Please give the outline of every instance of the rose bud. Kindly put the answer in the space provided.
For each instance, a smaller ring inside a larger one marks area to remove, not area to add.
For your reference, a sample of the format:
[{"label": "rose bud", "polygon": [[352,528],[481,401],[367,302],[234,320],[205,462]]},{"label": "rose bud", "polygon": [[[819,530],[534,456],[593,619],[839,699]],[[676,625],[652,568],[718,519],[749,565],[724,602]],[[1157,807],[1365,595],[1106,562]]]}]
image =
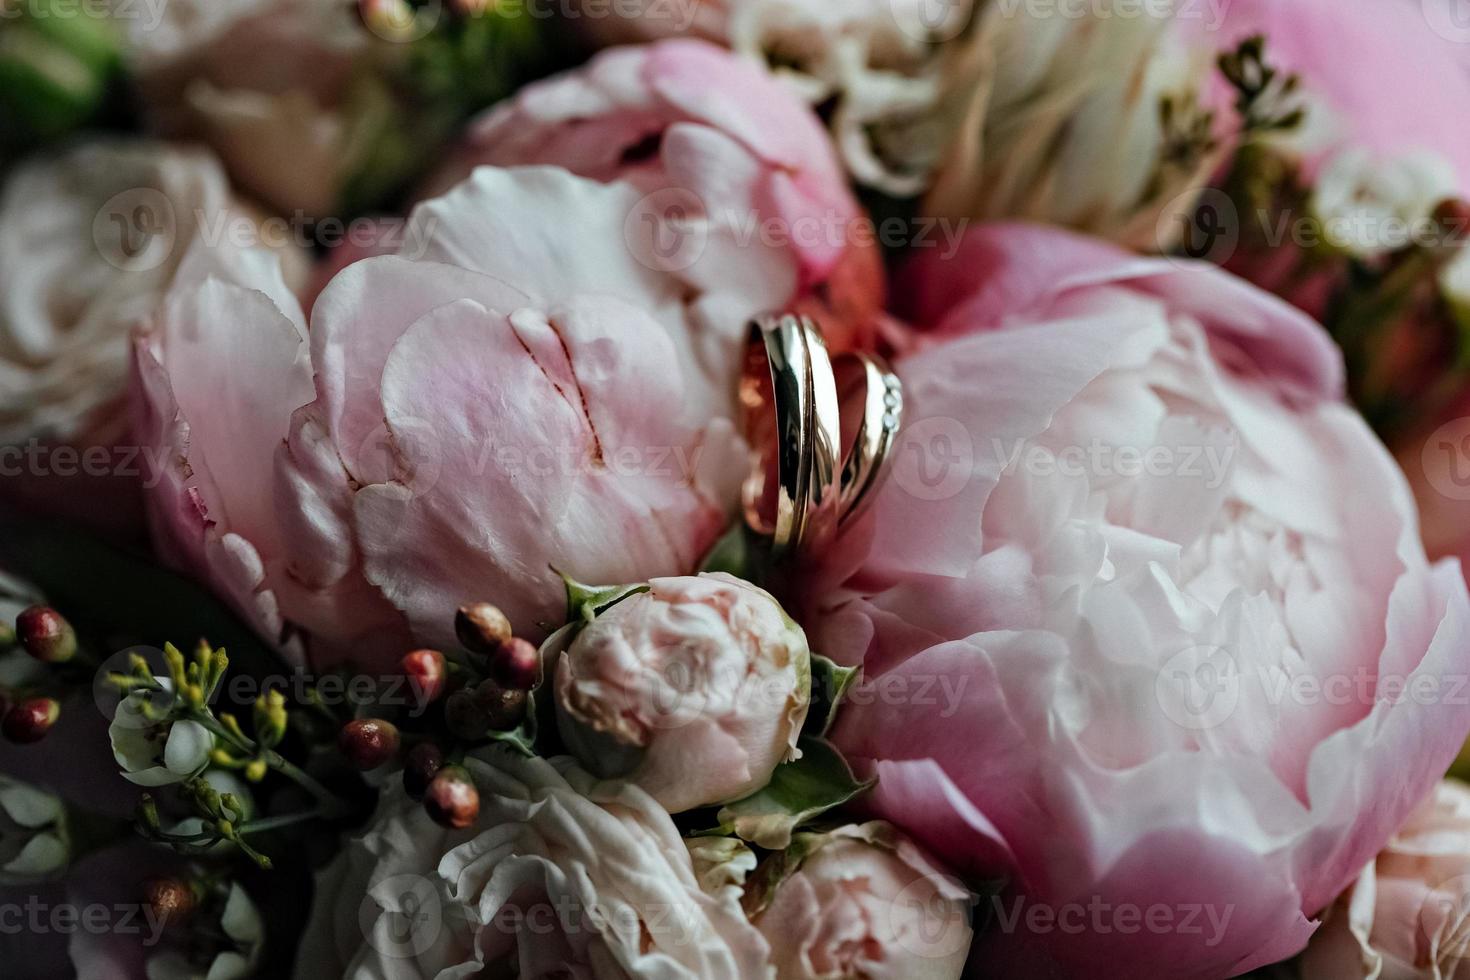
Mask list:
[{"label": "rose bud", "polygon": [[534,688],[540,677],[541,660],[539,651],[535,645],[524,639],[513,637],[503,643],[490,659],[489,668],[492,677],[504,687],[515,690],[528,691]]},{"label": "rose bud", "polygon": [[447,681],[447,663],[443,654],[436,650],[428,649],[420,649],[407,654],[400,663],[401,670],[407,678],[421,705],[427,705],[437,700],[444,692]]},{"label": "rose bud", "polygon": [[819,975],[849,977],[898,976],[920,980],[955,980],[961,976],[973,937],[969,911],[970,892],[931,862],[917,847],[887,824],[878,822],[844,827],[825,835],[809,835],[783,857],[785,873],[763,909],[752,921],[770,943],[776,976],[806,979],[817,975],[811,964],[831,965]]},{"label": "rose bud", "polygon": [[471,652],[486,656],[494,654],[501,645],[512,639],[512,627],[507,617],[499,608],[489,603],[480,602],[461,607],[456,614],[455,630],[460,643]]},{"label": "rose bud", "polygon": [[152,913],[151,920],[162,923],[165,927],[176,926],[187,920],[197,905],[197,896],[192,886],[177,877],[150,877],[143,882],[144,901]]},{"label": "rose bud", "polygon": [[525,690],[504,687],[494,681],[486,680],[475,689],[474,698],[491,731],[509,731],[518,727],[525,719],[529,702],[529,695]]},{"label": "rose bud", "polygon": [[442,767],[431,781],[425,794],[424,805],[431,819],[442,826],[452,829],[464,829],[474,824],[479,814],[480,804],[479,794],[467,770],[457,764]]},{"label": "rose bud", "polygon": [[417,745],[408,753],[403,772],[403,784],[405,791],[410,798],[417,801],[423,799],[432,781],[444,765],[444,755],[439,746],[431,742],[424,742]]},{"label": "rose bud", "polygon": [[765,786],[777,765],[797,756],[796,743],[810,700],[810,656],[805,636],[769,594],[733,576],[718,574],[652,580],[649,591],[622,600],[587,625],[560,656],[556,676],[556,710],[561,736],[579,761],[602,778],[624,778],[642,787],[671,813],[737,800]]},{"label": "rose bud", "polygon": [[44,739],[60,716],[60,703],[54,699],[46,697],[37,697],[20,701],[9,709],[0,723],[0,729],[8,741],[19,744],[32,744]]},{"label": "rose bud", "polygon": [[43,662],[56,664],[66,662],[73,658],[77,651],[77,639],[71,624],[55,610],[45,606],[31,606],[21,612],[16,621],[16,636],[23,647],[32,657]]},{"label": "rose bud", "polygon": [[344,725],[339,735],[338,748],[355,768],[364,772],[379,768],[397,755],[401,742],[399,731],[393,724],[380,719],[356,719]]}]

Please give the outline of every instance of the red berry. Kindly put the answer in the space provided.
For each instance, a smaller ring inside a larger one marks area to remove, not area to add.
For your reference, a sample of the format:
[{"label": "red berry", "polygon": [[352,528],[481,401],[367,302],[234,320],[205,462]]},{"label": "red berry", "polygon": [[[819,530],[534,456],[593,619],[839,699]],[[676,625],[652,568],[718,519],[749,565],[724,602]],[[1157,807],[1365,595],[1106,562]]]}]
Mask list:
[{"label": "red berry", "polygon": [[60,704],[53,698],[37,697],[21,701],[9,708],[0,724],[0,729],[7,740],[19,744],[32,744],[44,739],[60,716]]},{"label": "red berry", "polygon": [[489,666],[493,678],[504,687],[516,690],[528,691],[535,687],[540,675],[540,655],[536,646],[521,638],[513,637],[504,643],[491,659]]},{"label": "red berry", "polygon": [[414,691],[420,706],[429,704],[439,699],[445,691],[448,673],[446,660],[443,654],[438,651],[429,649],[419,649],[408,654],[400,661],[400,668]]},{"label": "red berry", "polygon": [[414,800],[422,800],[432,781],[443,766],[444,758],[442,750],[433,742],[423,742],[414,747],[408,754],[403,772],[403,785],[408,796]]},{"label": "red berry", "polygon": [[503,644],[512,638],[512,629],[509,620],[499,608],[489,603],[475,603],[460,608],[456,614],[455,625],[456,634],[461,644],[470,651],[485,656],[492,655]]},{"label": "red berry", "polygon": [[479,794],[468,773],[462,766],[448,765],[440,769],[428,786],[424,801],[425,808],[431,818],[440,825],[452,829],[464,829],[473,825],[478,817],[480,806]]},{"label": "red berry", "polygon": [[72,625],[53,608],[42,606],[32,606],[20,612],[16,622],[16,635],[19,642],[33,658],[48,663],[63,663],[70,660],[77,653],[77,641]]},{"label": "red berry", "polygon": [[369,771],[380,767],[396,756],[401,740],[397,728],[389,722],[379,719],[357,719],[347,723],[340,732],[338,742],[339,749],[354,767],[362,771]]}]

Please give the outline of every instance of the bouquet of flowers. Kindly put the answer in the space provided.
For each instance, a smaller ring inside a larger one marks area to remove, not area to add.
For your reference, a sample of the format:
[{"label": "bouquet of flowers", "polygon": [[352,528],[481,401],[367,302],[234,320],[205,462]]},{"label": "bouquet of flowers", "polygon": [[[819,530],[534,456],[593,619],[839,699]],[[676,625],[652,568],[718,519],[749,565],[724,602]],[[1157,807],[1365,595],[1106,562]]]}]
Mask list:
[{"label": "bouquet of flowers", "polygon": [[590,980],[1132,980],[1448,980],[1470,970],[1470,730],[1470,262],[1470,26],[1450,0],[0,0],[0,976],[25,980],[586,978]]}]

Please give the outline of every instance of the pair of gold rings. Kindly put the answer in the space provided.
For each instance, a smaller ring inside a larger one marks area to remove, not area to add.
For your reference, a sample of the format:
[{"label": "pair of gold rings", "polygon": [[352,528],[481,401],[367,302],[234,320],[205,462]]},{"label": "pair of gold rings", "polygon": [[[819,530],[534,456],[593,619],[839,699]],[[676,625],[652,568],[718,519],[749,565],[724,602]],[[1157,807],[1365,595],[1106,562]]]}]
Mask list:
[{"label": "pair of gold rings", "polygon": [[830,357],[818,325],[808,317],[774,315],[755,319],[750,325],[739,396],[744,434],[752,450],[753,468],[743,487],[742,501],[747,526],[770,539],[774,557],[818,549],[870,502],[884,475],[886,462],[902,421],[902,382],[879,357],[861,352]]}]

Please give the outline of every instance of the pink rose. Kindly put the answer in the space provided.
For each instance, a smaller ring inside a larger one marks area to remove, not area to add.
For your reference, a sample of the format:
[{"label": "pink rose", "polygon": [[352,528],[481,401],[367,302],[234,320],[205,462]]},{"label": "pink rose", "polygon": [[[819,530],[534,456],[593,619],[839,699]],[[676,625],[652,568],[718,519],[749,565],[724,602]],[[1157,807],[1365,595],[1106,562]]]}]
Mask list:
[{"label": "pink rose", "polygon": [[770,944],[777,977],[783,980],[956,980],[962,973],[973,940],[969,890],[937,867],[918,847],[884,823],[845,826],[826,834],[802,834],[785,854],[767,860],[782,862],[784,872],[752,921]]},{"label": "pink rose", "polygon": [[639,222],[641,191],[625,182],[598,184],[553,168],[500,170],[485,166],[449,194],[416,208],[403,237],[416,248],[352,263],[317,298],[309,323],[258,255],[218,250],[197,253],[191,274],[181,273],[162,322],[138,351],[138,404],[150,448],[170,465],[149,498],[156,541],[174,563],[205,576],[274,639],[310,638],[313,660],[390,663],[411,643],[450,646],[454,608],[468,600],[492,599],[524,635],[539,636],[566,613],[559,570],[587,582],[624,582],[692,571],[727,523],[745,458],[730,424],[745,322],[755,313],[782,305],[790,281],[770,273],[780,258],[757,246],[703,254],[685,268],[664,269],[642,260],[640,233],[668,234]]},{"label": "pink rose", "polygon": [[637,784],[671,813],[736,801],[766,786],[778,764],[798,757],[797,740],[806,717],[811,693],[811,663],[805,636],[770,594],[730,575],[712,574],[652,580],[647,591],[624,599],[581,629],[556,659],[556,703],[558,727],[570,751],[593,773]]},{"label": "pink rose", "polygon": [[555,165],[600,182],[625,180],[647,195],[644,208],[682,227],[685,236],[668,240],[668,252],[654,252],[649,258],[671,269],[705,254],[731,255],[755,242],[765,244],[770,263],[764,274],[783,286],[782,308],[800,305],[821,316],[830,342],[839,348],[867,340],[884,301],[881,256],[861,222],[866,221],[817,117],[797,97],[750,62],[701,41],[673,41],[604,52],[584,68],[529,86],[473,123],[459,152],[430,182],[431,193],[449,188],[477,166]]},{"label": "pink rose", "polygon": [[1463,980],[1470,975],[1470,954],[1465,931],[1470,922],[1470,788],[1453,780],[1439,785],[1327,915],[1325,925],[1313,939],[1302,961],[1303,980],[1366,980],[1380,977],[1398,980]]},{"label": "pink rose", "polygon": [[811,616],[813,647],[866,672],[834,732],[841,747],[879,782],[870,805],[958,870],[1010,880],[984,944],[986,962],[1025,976],[1219,978],[1287,957],[1305,946],[1316,915],[1338,895],[1441,776],[1470,726],[1470,711],[1452,680],[1469,668],[1470,601],[1456,564],[1426,561],[1405,481],[1362,421],[1338,400],[1342,367],[1327,335],[1295,309],[1209,266],[1137,257],[1056,230],[1002,225],[972,232],[956,261],[922,258],[910,281],[920,320],[934,325],[935,345],[902,361],[907,419],[895,467],[870,516],[814,572],[830,585]]}]

